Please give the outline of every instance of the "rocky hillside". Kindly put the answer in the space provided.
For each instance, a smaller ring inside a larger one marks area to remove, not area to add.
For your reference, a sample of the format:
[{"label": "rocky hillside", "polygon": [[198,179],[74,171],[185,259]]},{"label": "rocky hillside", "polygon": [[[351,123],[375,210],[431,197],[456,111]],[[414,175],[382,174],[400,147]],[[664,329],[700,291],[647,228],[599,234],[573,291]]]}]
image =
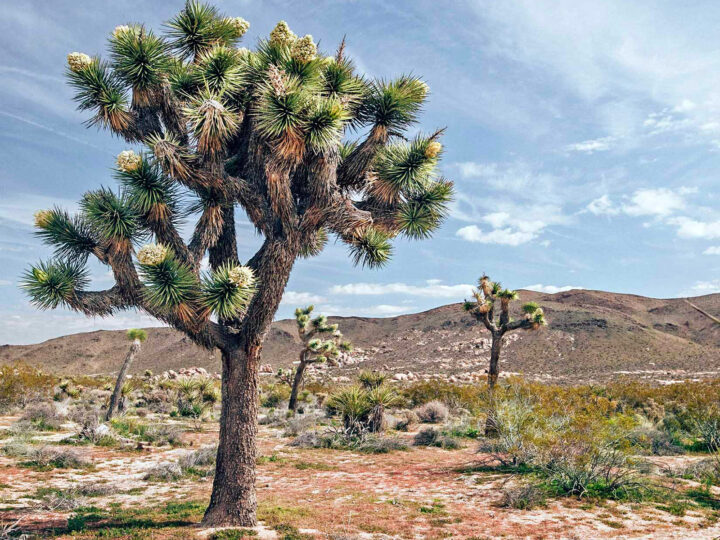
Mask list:
[{"label": "rocky hillside", "polygon": [[[545,309],[550,326],[538,332],[520,332],[509,337],[502,364],[503,370],[545,380],[571,381],[604,381],[623,375],[661,380],[720,376],[720,325],[709,316],[720,317],[720,294],[693,298],[691,302],[705,314],[682,299],[665,300],[587,290],[575,290],[552,295],[523,291],[521,299],[538,301]],[[352,357],[330,373],[335,377],[348,377],[361,368],[383,369],[394,373],[398,379],[440,377],[463,381],[482,374],[487,364],[489,345],[487,333],[471,322],[459,304],[451,304],[420,313],[389,318],[331,317],[357,348]],[[28,346],[0,346],[0,363],[23,361],[50,371],[70,374],[111,373],[119,367],[127,347],[124,332],[99,331],[67,336]],[[210,371],[219,371],[219,357],[195,346],[181,334],[166,328],[150,328],[148,340],[133,368],[139,371],[150,369],[156,372],[190,366],[204,367]],[[296,358],[298,342],[293,320],[284,320],[274,323],[264,348],[264,362],[275,368],[289,365]]]}]

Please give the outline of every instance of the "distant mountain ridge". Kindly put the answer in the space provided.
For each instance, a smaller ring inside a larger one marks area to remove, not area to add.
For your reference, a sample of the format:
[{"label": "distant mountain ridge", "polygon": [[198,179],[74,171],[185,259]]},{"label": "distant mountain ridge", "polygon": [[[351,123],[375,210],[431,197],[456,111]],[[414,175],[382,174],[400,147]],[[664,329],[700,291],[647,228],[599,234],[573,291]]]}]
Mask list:
[{"label": "distant mountain ridge", "polygon": [[[565,381],[605,381],[624,375],[662,380],[720,376],[720,325],[712,319],[720,316],[720,293],[692,298],[692,305],[683,299],[659,299],[589,290],[573,290],[554,294],[520,291],[522,300],[539,302],[544,308],[550,325],[537,332],[517,332],[517,339],[510,339],[504,353],[502,369],[542,379]],[[439,373],[465,380],[470,374],[483,372],[487,361],[487,335],[462,311],[461,304],[449,304],[420,313],[385,318],[329,317],[358,348],[358,362],[332,370],[333,374],[350,376],[360,368],[383,369],[396,373],[432,374]],[[47,371],[68,374],[91,374],[114,373],[118,368],[128,346],[123,331],[97,331],[65,336],[33,345],[0,347],[0,363],[23,361]],[[142,351],[133,367],[138,372],[149,368],[155,372],[193,366],[219,371],[219,356],[194,345],[183,334],[168,328],[150,328]],[[297,357],[299,343],[293,319],[274,322],[264,346],[263,361],[275,367],[290,365]]]}]

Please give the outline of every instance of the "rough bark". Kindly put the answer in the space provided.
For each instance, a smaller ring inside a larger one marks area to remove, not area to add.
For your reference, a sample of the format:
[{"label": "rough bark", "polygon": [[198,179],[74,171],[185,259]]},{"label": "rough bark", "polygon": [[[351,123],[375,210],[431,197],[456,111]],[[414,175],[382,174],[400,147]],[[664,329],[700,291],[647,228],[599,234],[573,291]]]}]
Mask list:
[{"label": "rough bark", "polygon": [[289,410],[294,411],[297,409],[297,398],[298,394],[302,381],[304,372],[307,364],[305,360],[307,352],[303,351],[300,356],[300,362],[296,370],[294,378],[288,405]]},{"label": "rough bark", "polygon": [[493,436],[497,434],[496,406],[495,405],[495,388],[499,375],[499,361],[502,345],[502,332],[492,332],[492,338],[491,353],[488,374],[488,411],[485,428],[485,436]]},{"label": "rough bark", "polygon": [[220,434],[214,482],[210,503],[202,522],[207,526],[224,525],[253,526],[257,524],[256,512],[257,508],[257,500],[255,486],[255,473],[258,399],[258,367],[260,355],[260,347],[255,350],[247,352],[238,350],[222,353],[222,404],[220,426]]},{"label": "rough bark", "polygon": [[120,400],[123,383],[134,358],[141,348],[141,340],[135,339],[131,345],[117,378],[113,393],[112,393],[105,417],[106,422],[110,420],[114,414]]},{"label": "rough bark", "polygon": [[252,300],[233,345],[222,352],[222,403],[220,425],[220,434],[215,474],[210,504],[203,519],[203,524],[209,526],[225,525],[250,526],[256,525],[257,498],[255,488],[255,478],[259,367],[263,340],[279,304],[297,254],[297,242],[285,238],[280,240],[268,238],[250,263],[256,270],[256,274],[262,286]]}]

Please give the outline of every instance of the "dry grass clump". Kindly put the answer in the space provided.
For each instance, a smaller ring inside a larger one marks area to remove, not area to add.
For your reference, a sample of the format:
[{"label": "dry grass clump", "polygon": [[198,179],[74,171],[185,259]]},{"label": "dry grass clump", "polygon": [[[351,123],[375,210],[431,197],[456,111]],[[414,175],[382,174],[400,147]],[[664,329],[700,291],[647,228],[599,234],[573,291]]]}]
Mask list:
[{"label": "dry grass clump", "polygon": [[39,370],[22,363],[0,366],[0,411],[6,411],[14,407],[23,407],[32,402],[47,399],[52,396],[52,391],[56,381],[55,377],[43,373]]},{"label": "dry grass clump", "polygon": [[60,429],[63,422],[64,418],[57,410],[55,406],[52,402],[39,402],[27,406],[23,414],[20,419],[21,422],[27,422],[33,425],[37,430],[44,431],[54,431]]},{"label": "dry grass clump", "polygon": [[143,478],[148,481],[159,482],[167,482],[176,481],[182,478],[184,474],[184,472],[180,465],[176,462],[169,462],[167,463],[161,463],[156,465],[150,469],[148,471]]},{"label": "dry grass clump", "polygon": [[420,422],[437,424],[446,422],[449,417],[449,411],[446,405],[439,401],[435,400],[427,403],[415,409],[414,411],[420,421]]},{"label": "dry grass clump", "polygon": [[443,433],[442,431],[435,429],[430,426],[419,431],[415,436],[413,442],[414,446],[428,446],[437,447],[445,449],[457,449],[461,446],[458,440],[453,437]]},{"label": "dry grass clump", "polygon": [[522,483],[515,485],[509,486],[502,488],[502,496],[497,506],[504,508],[510,508],[522,510],[529,510],[545,504],[547,492],[540,487],[531,483]]}]

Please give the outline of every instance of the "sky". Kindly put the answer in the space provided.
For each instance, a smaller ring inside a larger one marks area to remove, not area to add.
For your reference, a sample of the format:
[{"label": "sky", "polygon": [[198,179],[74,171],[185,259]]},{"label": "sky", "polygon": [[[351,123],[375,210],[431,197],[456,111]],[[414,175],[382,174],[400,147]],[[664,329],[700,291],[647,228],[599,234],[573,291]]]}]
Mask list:
[{"label": "sky", "polygon": [[[662,298],[720,293],[720,35],[717,31],[720,3],[711,1],[519,0],[392,1],[380,0],[230,0],[214,2],[227,15],[245,17],[252,25],[242,44],[251,48],[282,19],[299,35],[311,34],[325,53],[331,54],[345,34],[348,53],[367,77],[392,78],[408,72],[423,77],[432,91],[417,128],[425,133],[446,126],[441,174],[455,181],[456,195],[449,218],[430,241],[396,241],[392,262],[378,271],[352,267],[345,245],[331,243],[319,257],[297,262],[277,317],[289,317],[296,306],[314,303],[318,312],[343,315],[389,316],[420,311],[466,298],[479,275],[486,273],[509,287],[554,292],[581,287]],[[128,311],[107,319],[85,317],[65,310],[42,312],[31,306],[17,283],[25,267],[51,254],[32,233],[32,212],[58,204],[73,211],[85,190],[114,185],[111,172],[116,155],[128,146],[108,133],[83,126],[88,114],[77,112],[63,76],[67,52],[106,53],[106,38],[117,24],[141,22],[157,30],[182,7],[183,1],[2,0],[0,19],[0,275],[0,344],[31,343],[74,332],[158,325],[154,318]],[[262,241],[244,219],[238,229],[241,258],[247,260]],[[108,267],[91,266],[94,289],[113,286]]]}]

